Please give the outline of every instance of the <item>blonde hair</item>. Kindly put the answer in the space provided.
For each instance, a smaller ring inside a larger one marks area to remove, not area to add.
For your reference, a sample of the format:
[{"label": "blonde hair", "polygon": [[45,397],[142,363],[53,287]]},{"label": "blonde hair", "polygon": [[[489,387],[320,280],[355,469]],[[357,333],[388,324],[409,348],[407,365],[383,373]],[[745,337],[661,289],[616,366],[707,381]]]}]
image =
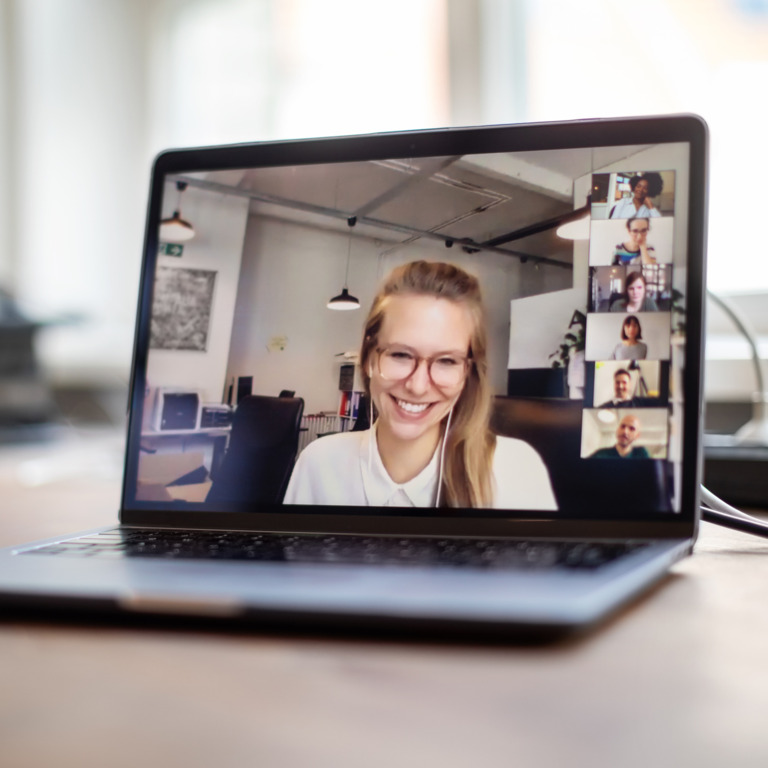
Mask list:
[{"label": "blonde hair", "polygon": [[462,304],[469,310],[473,325],[469,350],[470,366],[464,387],[453,409],[451,427],[446,439],[442,492],[440,496],[445,507],[490,507],[492,502],[491,466],[496,440],[489,428],[491,397],[487,366],[487,336],[485,312],[480,287],[476,278],[454,265],[438,262],[415,261],[402,265],[391,272],[375,296],[365,324],[360,359],[363,381],[367,396],[372,400],[370,390],[370,357],[375,349],[389,298],[393,296],[428,295]]}]

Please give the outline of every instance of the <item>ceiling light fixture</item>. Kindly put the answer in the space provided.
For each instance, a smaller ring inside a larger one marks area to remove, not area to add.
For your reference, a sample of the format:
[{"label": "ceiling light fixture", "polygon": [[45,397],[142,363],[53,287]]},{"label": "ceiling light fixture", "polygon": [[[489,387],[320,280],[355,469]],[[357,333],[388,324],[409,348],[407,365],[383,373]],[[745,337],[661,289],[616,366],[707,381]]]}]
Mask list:
[{"label": "ceiling light fixture", "polygon": [[[556,235],[562,239],[573,240],[588,240],[590,236],[591,206],[591,194],[587,199],[585,207],[579,211],[579,216],[570,220],[566,219],[556,230]],[[572,216],[578,212],[570,215]]]},{"label": "ceiling light fixture", "polygon": [[164,242],[177,243],[185,242],[195,237],[195,231],[192,225],[181,217],[181,196],[189,184],[184,181],[177,181],[176,186],[178,193],[177,205],[172,217],[160,221],[159,239]]},{"label": "ceiling light fixture", "polygon": [[357,298],[349,294],[348,289],[348,277],[351,252],[351,245],[352,239],[351,230],[357,222],[357,218],[353,216],[347,219],[347,223],[350,230],[348,245],[348,250],[345,277],[344,285],[341,294],[335,296],[328,301],[327,308],[334,310],[352,310],[359,309],[360,303]]},{"label": "ceiling light fixture", "polygon": [[573,221],[567,222],[559,226],[556,230],[556,235],[561,238],[569,240],[588,240],[590,235],[590,215],[587,214],[582,217]]}]

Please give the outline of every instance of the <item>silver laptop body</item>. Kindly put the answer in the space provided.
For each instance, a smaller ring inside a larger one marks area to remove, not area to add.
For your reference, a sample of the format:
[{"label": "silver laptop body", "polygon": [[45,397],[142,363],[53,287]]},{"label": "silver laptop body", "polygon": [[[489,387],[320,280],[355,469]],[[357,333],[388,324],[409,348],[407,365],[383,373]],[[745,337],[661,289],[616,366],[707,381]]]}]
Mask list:
[{"label": "silver laptop body", "polygon": [[[160,154],[152,170],[132,374],[126,457],[119,522],[111,528],[3,550],[0,554],[0,603],[41,613],[188,616],[264,625],[388,632],[543,634],[588,627],[664,576],[672,563],[691,552],[697,529],[708,132],[701,118],[673,116],[468,128],[173,150]],[[328,465],[334,487],[351,491],[379,457],[369,440],[373,409],[359,357],[366,315],[382,282],[403,264],[448,263],[477,277],[483,292],[488,329],[488,379],[493,397],[490,428],[498,437],[494,481],[514,489],[529,482],[498,445],[527,451],[549,480],[521,507],[431,505],[391,505],[310,501],[296,489],[312,455],[357,442],[369,452]],[[155,533],[170,539],[204,537],[192,554],[175,544],[153,555],[139,539]],[[271,557],[223,555],[239,542],[271,548]],[[357,297],[361,308],[340,313],[329,308],[329,299]],[[596,562],[570,567],[568,558],[600,546]],[[643,282],[642,304],[631,290]]]}]

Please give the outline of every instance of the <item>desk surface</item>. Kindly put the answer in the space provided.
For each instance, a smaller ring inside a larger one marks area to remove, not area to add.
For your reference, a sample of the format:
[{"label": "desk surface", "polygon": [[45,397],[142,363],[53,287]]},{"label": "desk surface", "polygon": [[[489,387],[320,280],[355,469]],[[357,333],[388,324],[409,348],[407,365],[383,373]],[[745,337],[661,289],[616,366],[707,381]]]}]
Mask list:
[{"label": "desk surface", "polygon": [[[680,563],[662,586],[588,637],[541,647],[443,645],[306,637],[4,621],[0,625],[0,740],[3,766],[294,766],[553,766],[576,765],[625,766],[763,766],[768,764],[768,542],[704,524],[695,555]],[[0,545],[4,546],[114,522],[119,495],[119,444],[84,441],[79,456],[31,447],[0,451],[0,492],[3,498]]]},{"label": "desk surface", "polygon": [[231,433],[231,426],[223,427],[204,427],[187,430],[176,429],[162,430],[145,430],[141,432],[141,438],[146,438],[155,439],[171,437],[217,437],[226,436]]}]

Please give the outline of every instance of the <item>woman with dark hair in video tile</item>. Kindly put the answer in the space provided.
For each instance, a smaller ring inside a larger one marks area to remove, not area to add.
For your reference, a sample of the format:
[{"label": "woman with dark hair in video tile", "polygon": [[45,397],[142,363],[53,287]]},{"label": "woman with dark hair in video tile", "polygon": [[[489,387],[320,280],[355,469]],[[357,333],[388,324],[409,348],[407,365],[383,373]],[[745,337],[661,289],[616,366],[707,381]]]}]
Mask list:
[{"label": "woman with dark hair in video tile", "polygon": [[525,441],[497,436],[490,431],[491,392],[488,379],[486,319],[478,279],[451,264],[416,261],[397,267],[387,278],[374,299],[364,327],[360,364],[364,388],[378,417],[370,429],[329,435],[315,440],[300,454],[286,493],[285,504],[305,504],[526,509],[557,509],[548,472],[538,453]]},{"label": "woman with dark hair in video tile", "polygon": [[612,355],[612,359],[619,360],[645,359],[647,355],[647,345],[641,341],[642,337],[642,333],[639,319],[633,315],[628,315],[624,320],[621,331],[621,342],[615,348]]},{"label": "woman with dark hair in video tile", "polygon": [[615,247],[613,257],[613,265],[628,266],[643,264],[656,264],[655,248],[647,244],[647,237],[650,230],[650,219],[644,218],[632,217],[625,222],[629,235],[628,239]]},{"label": "woman with dark hair in video tile", "polygon": [[622,198],[611,210],[610,219],[618,219],[635,217],[654,218],[661,215],[650,199],[660,194],[663,188],[663,181],[661,175],[655,171],[641,174],[637,174],[631,178],[629,183],[632,194],[630,197]]},{"label": "woman with dark hair in video tile", "polygon": [[625,284],[626,288],[623,297],[613,302],[610,307],[610,312],[630,312],[635,313],[639,312],[658,311],[658,307],[655,301],[652,297],[647,296],[647,281],[641,272],[637,271],[633,271],[627,276]]}]

